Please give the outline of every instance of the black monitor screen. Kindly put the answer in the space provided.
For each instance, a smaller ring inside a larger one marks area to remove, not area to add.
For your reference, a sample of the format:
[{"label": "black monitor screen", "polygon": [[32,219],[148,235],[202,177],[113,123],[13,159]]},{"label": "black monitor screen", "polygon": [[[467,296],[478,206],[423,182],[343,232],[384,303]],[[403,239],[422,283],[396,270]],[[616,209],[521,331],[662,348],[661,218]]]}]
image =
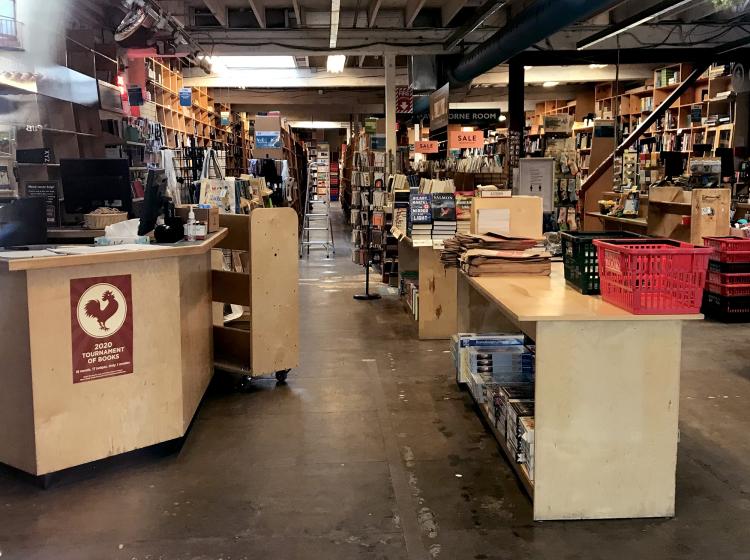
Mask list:
[{"label": "black monitor screen", "polygon": [[132,213],[132,192],[130,182],[128,160],[124,159],[60,159],[60,169],[65,209],[68,214],[81,214],[90,212],[99,207],[109,207]]},{"label": "black monitor screen", "polygon": [[47,220],[45,199],[38,197],[22,198],[6,204],[0,204],[0,247],[7,247],[45,244],[47,240]]}]

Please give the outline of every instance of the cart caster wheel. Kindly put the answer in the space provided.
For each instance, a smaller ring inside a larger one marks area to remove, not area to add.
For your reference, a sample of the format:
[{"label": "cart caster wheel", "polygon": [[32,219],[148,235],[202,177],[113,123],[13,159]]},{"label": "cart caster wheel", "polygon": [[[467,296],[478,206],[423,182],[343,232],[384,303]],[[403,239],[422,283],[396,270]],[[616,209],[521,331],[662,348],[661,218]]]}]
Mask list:
[{"label": "cart caster wheel", "polygon": [[285,384],[290,370],[288,368],[287,370],[277,371],[275,375],[276,381],[280,384]]},{"label": "cart caster wheel", "polygon": [[247,375],[243,375],[240,379],[238,383],[238,390],[241,391],[247,391],[251,388],[252,382],[252,377]]}]

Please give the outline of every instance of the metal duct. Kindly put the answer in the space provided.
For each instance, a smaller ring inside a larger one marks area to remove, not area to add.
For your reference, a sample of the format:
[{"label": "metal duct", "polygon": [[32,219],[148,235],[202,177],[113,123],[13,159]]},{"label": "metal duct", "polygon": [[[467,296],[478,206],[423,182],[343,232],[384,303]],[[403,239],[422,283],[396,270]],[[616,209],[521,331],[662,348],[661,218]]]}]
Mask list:
[{"label": "metal duct", "polygon": [[451,83],[456,84],[464,84],[504,62],[561,29],[578,21],[587,19],[622,2],[624,0],[537,0],[484,43],[462,58],[449,74]]}]

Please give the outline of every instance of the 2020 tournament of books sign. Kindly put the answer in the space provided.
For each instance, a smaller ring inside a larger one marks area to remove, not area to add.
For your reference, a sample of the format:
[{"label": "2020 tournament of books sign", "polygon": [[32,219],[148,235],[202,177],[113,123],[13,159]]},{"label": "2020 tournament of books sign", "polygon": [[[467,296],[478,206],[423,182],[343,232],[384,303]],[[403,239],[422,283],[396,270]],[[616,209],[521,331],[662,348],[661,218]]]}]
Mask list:
[{"label": "2020 tournament of books sign", "polygon": [[72,366],[74,383],[133,373],[133,313],[131,276],[127,275],[74,279],[70,280],[70,297],[72,340]]}]

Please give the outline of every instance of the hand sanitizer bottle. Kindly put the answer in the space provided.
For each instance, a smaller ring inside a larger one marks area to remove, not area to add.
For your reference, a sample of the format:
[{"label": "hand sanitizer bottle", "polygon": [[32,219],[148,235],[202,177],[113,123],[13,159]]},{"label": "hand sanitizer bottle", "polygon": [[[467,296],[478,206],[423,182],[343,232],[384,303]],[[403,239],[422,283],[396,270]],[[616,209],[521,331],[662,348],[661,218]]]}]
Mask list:
[{"label": "hand sanitizer bottle", "polygon": [[187,241],[191,242],[196,240],[195,233],[195,226],[196,222],[195,215],[192,205],[188,213],[187,227]]}]

